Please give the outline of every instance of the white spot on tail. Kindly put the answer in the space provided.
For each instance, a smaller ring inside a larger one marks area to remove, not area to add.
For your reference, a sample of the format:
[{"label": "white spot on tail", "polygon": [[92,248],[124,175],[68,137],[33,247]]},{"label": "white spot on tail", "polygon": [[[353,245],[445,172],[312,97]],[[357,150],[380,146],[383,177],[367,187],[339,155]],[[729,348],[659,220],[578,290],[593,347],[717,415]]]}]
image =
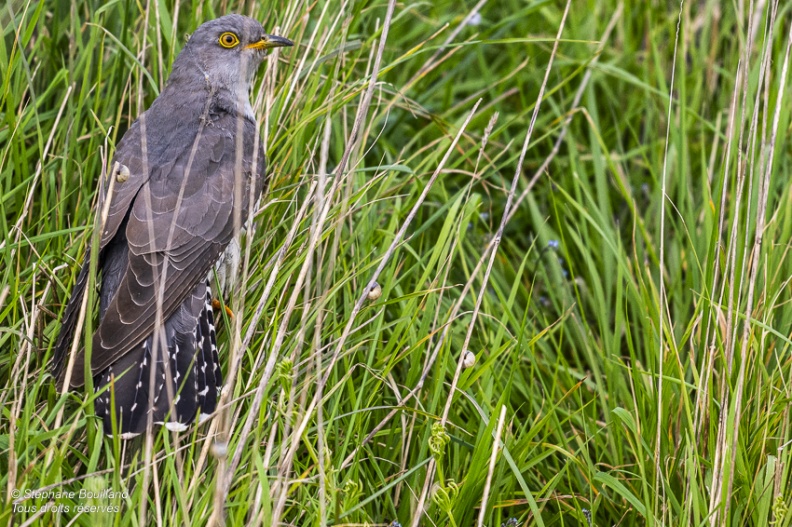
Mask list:
[{"label": "white spot on tail", "polygon": [[173,432],[183,432],[188,429],[188,425],[183,423],[175,422],[168,422],[163,425],[169,430]]}]

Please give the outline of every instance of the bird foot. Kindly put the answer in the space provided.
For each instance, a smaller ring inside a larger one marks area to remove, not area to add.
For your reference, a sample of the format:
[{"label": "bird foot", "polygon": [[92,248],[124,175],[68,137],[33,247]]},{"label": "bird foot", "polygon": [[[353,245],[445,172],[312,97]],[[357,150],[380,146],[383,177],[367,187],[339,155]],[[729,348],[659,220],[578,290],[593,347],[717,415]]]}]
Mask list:
[{"label": "bird foot", "polygon": [[216,299],[212,299],[212,306],[214,310],[220,310],[221,308],[224,309],[229,318],[234,318],[234,314],[232,310],[227,306],[223,305],[220,300],[215,298]]}]

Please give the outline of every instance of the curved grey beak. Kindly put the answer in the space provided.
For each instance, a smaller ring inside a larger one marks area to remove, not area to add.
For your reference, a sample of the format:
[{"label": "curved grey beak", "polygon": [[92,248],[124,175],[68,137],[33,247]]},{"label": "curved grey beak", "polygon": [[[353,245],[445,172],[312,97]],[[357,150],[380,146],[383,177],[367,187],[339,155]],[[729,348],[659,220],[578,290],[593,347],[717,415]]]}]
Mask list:
[{"label": "curved grey beak", "polygon": [[263,50],[279,47],[290,47],[294,45],[292,41],[283,37],[275,35],[264,35],[262,39],[246,46],[245,49],[265,49]]}]

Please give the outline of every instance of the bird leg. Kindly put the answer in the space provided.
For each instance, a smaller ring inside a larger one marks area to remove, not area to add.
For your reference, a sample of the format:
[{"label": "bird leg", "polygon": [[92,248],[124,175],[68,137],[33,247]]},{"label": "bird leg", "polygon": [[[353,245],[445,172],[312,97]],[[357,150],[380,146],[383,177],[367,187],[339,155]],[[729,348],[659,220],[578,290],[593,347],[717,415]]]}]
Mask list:
[{"label": "bird leg", "polygon": [[233,319],[235,315],[231,309],[226,305],[223,304],[220,299],[216,298],[212,298],[212,306],[214,310],[219,310],[223,308],[228,317]]}]

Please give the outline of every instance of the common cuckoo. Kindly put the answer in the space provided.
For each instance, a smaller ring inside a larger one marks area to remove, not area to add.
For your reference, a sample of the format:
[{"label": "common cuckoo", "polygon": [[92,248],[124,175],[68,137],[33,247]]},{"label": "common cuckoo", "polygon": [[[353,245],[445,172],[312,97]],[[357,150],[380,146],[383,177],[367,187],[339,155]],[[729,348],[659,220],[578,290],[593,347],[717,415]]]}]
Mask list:
[{"label": "common cuckoo", "polygon": [[[236,273],[239,262],[238,226],[244,225],[265,184],[265,159],[248,93],[257,70],[270,48],[293,45],[287,38],[266,34],[260,22],[240,15],[228,15],[202,24],[191,36],[174,62],[166,87],[147,110],[133,123],[118,144],[101,205],[110,199],[98,247],[99,291],[99,320],[91,345],[90,374],[99,395],[94,404],[108,434],[119,431],[125,439],[145,431],[149,419],[178,431],[214,412],[222,384],[212,306],[212,287],[217,276],[222,290]],[[54,350],[54,374],[61,388],[65,382],[74,335],[89,276],[90,253],[95,248],[89,248],[72,292]],[[85,384],[86,358],[83,346],[77,346],[69,386],[78,387]]]}]

